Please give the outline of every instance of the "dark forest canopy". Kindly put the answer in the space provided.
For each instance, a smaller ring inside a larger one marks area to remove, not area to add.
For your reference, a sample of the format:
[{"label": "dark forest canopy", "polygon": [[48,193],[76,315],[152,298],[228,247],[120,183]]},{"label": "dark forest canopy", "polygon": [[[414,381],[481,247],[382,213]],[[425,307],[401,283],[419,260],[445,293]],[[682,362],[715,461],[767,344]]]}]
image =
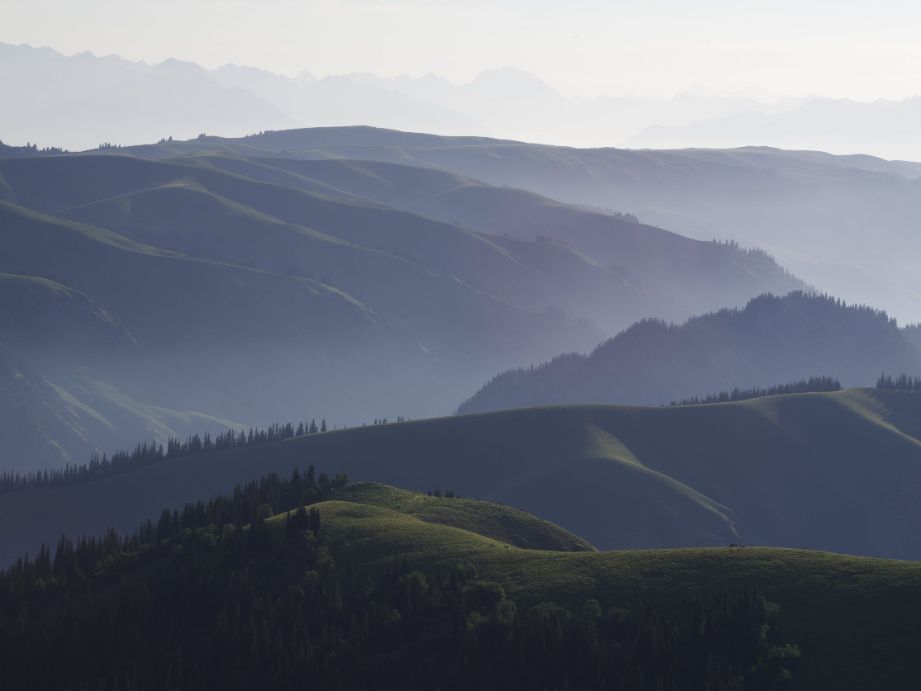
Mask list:
[{"label": "dark forest canopy", "polygon": [[275,424],[265,428],[254,428],[236,431],[232,429],[217,434],[191,435],[185,440],[170,438],[165,446],[154,442],[139,443],[132,451],[119,451],[110,455],[94,456],[88,463],[25,473],[7,472],[0,473],[0,492],[36,489],[69,485],[93,480],[117,474],[173,458],[217,450],[248,447],[328,431],[327,421],[322,418],[318,426],[316,419],[299,423],[296,427],[291,423]]},{"label": "dark forest canopy", "polygon": [[[0,473],[0,493],[14,491],[65,486],[107,477],[170,459],[218,450],[249,447],[314,434],[327,432],[330,428],[323,417],[319,423],[314,419],[297,423],[274,424],[264,428],[232,429],[212,435],[208,433],[191,435],[184,440],[170,438],[165,446],[154,442],[141,442],[132,451],[118,451],[110,455],[94,455],[88,463],[21,473],[6,471]],[[372,425],[383,425],[391,422],[388,418],[375,418]],[[397,416],[392,422],[400,423],[410,421],[402,416]]]},{"label": "dark forest canopy", "polygon": [[840,391],[842,387],[839,380],[832,377],[820,376],[799,380],[795,382],[767,387],[754,387],[746,389],[735,388],[729,391],[723,391],[717,394],[711,394],[701,397],[693,397],[671,402],[671,405],[689,405],[718,403],[747,400],[766,396],[816,392]]},{"label": "dark forest canopy", "polygon": [[[286,480],[270,475],[224,496],[169,512],[130,535],[60,541],[54,552],[44,547],[34,559],[23,559],[0,575],[0,669],[9,688],[52,689],[169,689],[192,688],[253,689],[512,689],[783,689],[791,686],[800,651],[777,638],[768,624],[777,608],[751,590],[689,600],[664,612],[643,601],[612,609],[591,598],[575,608],[550,601],[526,607],[509,598],[501,584],[479,578],[475,565],[462,562],[449,569],[416,568],[404,559],[393,559],[365,579],[356,578],[351,560],[337,557],[343,547],[330,541],[323,528],[322,512],[311,505],[336,496],[347,480],[314,474],[313,467]],[[282,512],[283,522],[265,520]]]},{"label": "dark forest canopy", "polygon": [[890,390],[913,391],[921,391],[921,377],[901,374],[896,377],[888,375],[884,372],[880,376],[877,382],[876,388]]}]

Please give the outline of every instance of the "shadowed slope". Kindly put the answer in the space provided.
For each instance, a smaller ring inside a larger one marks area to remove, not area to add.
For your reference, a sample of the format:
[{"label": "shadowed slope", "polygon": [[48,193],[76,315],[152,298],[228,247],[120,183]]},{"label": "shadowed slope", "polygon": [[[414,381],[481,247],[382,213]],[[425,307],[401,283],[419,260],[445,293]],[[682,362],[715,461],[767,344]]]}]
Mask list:
[{"label": "shadowed slope", "polygon": [[125,530],[162,509],[230,489],[234,484],[271,472],[287,473],[308,463],[361,480],[378,481],[416,489],[449,488],[464,495],[511,504],[562,526],[601,548],[702,546],[738,543],[798,546],[861,554],[911,558],[921,557],[921,516],[912,495],[921,482],[921,444],[915,436],[921,416],[921,395],[865,389],[832,393],[778,396],[736,403],[668,408],[584,406],[532,409],[357,428],[303,437],[266,446],[232,449],[167,460],[148,467],[80,485],[0,495],[0,524],[18,527],[0,533],[6,559],[66,531],[96,533],[112,524]]},{"label": "shadowed slope", "polygon": [[736,388],[759,387],[820,375],[837,377],[846,385],[866,386],[875,382],[881,370],[893,372],[921,372],[921,352],[909,329],[900,328],[886,313],[857,305],[847,305],[827,296],[792,293],[784,297],[765,295],[753,300],[742,310],[725,310],[697,317],[677,326],[654,320],[643,320],[595,348],[589,355],[564,354],[534,368],[509,370],[496,376],[458,409],[463,413],[537,405],[580,403],[664,403]]}]

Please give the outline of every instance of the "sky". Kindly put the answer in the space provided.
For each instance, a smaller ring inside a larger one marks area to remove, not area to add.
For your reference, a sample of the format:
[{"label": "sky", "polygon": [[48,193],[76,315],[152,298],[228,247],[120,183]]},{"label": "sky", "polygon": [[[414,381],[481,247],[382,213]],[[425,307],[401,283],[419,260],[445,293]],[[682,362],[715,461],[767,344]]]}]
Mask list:
[{"label": "sky", "polygon": [[99,55],[113,54],[154,63],[173,56],[211,67],[229,63],[250,65],[293,76],[304,69],[316,76],[368,71],[384,76],[437,74],[460,84],[486,69],[513,66],[532,72],[570,97],[634,94],[666,97],[693,87],[770,99],[813,94],[867,100],[905,97],[921,92],[921,42],[916,39],[921,20],[921,3],[899,0],[866,1],[840,0],[565,0],[262,0],[1,0],[0,5],[0,42],[49,46],[67,54],[89,50]]}]

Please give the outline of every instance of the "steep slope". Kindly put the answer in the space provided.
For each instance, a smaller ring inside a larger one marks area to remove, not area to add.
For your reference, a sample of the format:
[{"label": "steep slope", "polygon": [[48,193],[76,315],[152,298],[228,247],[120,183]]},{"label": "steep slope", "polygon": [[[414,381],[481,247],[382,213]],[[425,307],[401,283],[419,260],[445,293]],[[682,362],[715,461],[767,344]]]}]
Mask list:
[{"label": "steep slope", "polygon": [[[92,358],[68,351],[65,331],[48,344],[11,333],[4,338],[17,341],[19,354],[33,356],[24,344],[31,343],[58,372],[90,373],[90,382],[80,381],[95,395],[119,399],[133,409],[197,411],[225,420],[254,423],[269,415],[281,416],[282,410],[316,405],[316,413],[343,420],[370,417],[387,405],[408,406],[435,395],[433,380],[426,380],[435,365],[419,343],[383,323],[373,312],[349,295],[312,280],[193,259],[141,245],[109,231],[65,221],[0,202],[0,270],[32,275],[48,275],[91,299],[128,332],[138,346],[114,352],[95,351]],[[35,458],[21,461],[40,467],[51,459]],[[165,441],[162,431],[154,436]]]},{"label": "steep slope", "polygon": [[[54,157],[37,164],[24,160],[4,162],[3,171],[15,202],[113,229],[159,247],[173,247],[189,255],[261,268],[271,272],[310,276],[344,289],[385,318],[392,318],[440,358],[475,352],[480,359],[519,361],[528,349],[547,353],[552,340],[574,347],[591,337],[592,330],[551,317],[523,314],[521,310],[546,311],[549,291],[538,266],[528,266],[506,250],[480,235],[412,214],[363,202],[343,201],[196,166],[152,162],[120,156]],[[592,269],[583,262],[568,274],[587,268],[589,286],[584,292],[604,292],[616,303],[633,295],[618,276]]]},{"label": "steep slope", "polygon": [[88,296],[50,279],[35,276],[0,273],[0,343],[22,352],[29,351],[29,355],[46,366],[53,364],[53,357],[48,357],[48,351],[54,351],[54,340],[67,333],[68,348],[88,365],[96,358],[131,350],[138,345],[128,330]]},{"label": "steep slope", "polygon": [[[578,149],[473,137],[447,137],[361,128],[321,128],[270,133],[222,145],[289,157],[366,159],[437,168],[471,177],[495,186],[510,185],[566,202],[635,213],[644,221],[699,239],[730,238],[765,249],[803,280],[848,300],[883,306],[902,320],[919,321],[918,238],[913,228],[921,212],[918,165],[863,156],[835,156],[818,152],[784,151],[770,148],[662,150]],[[182,151],[215,151],[215,143],[189,142]],[[155,147],[145,150],[148,155],[167,155],[168,150]]]},{"label": "steep slope", "polygon": [[161,510],[219,492],[268,472],[287,473],[310,462],[357,479],[420,489],[449,488],[463,495],[506,503],[534,513],[582,536],[598,548],[703,546],[736,543],[796,546],[859,554],[909,558],[921,556],[920,516],[912,496],[921,479],[921,396],[894,391],[850,390],[833,393],[778,396],[737,403],[701,406],[641,408],[590,406],[533,409],[358,428],[296,438],[285,442],[173,458],[117,475],[76,485],[0,494],[0,540],[6,560],[64,534],[98,533],[110,525],[126,530]]},{"label": "steep slope", "polygon": [[55,465],[83,462],[100,449],[96,442],[107,432],[105,423],[57,389],[0,343],[0,436],[3,440],[1,461],[6,471],[24,471],[30,468],[29,458]]},{"label": "steep slope", "polygon": [[[541,323],[552,319],[526,314],[519,310],[547,310],[550,290],[542,289],[540,272],[493,243],[442,225],[418,220],[416,227],[390,219],[382,209],[379,219],[352,220],[345,215],[339,222],[313,223],[309,215],[298,223],[288,222],[193,185],[177,183],[66,210],[62,215],[114,229],[129,237],[197,257],[248,266],[283,275],[312,277],[346,292],[384,318],[415,336],[428,350],[447,361],[459,360],[458,342],[469,338],[461,364],[481,369],[487,361],[520,358],[526,351],[546,351],[549,340],[580,343],[593,331],[575,325],[557,340],[548,328],[541,334]],[[590,289],[612,296],[630,293],[616,277],[597,272],[596,280],[589,279]],[[317,232],[306,224],[325,228],[327,232]],[[280,214],[286,218],[301,218],[292,214]]]},{"label": "steep slope", "polygon": [[[356,271],[335,261],[311,261],[311,252],[290,252],[290,241],[277,248],[263,238],[258,216],[307,228],[404,261],[396,270],[407,273],[406,261],[434,274],[455,277],[469,287],[529,311],[560,309],[577,318],[589,319],[610,335],[645,315],[678,320],[709,309],[738,304],[764,291],[783,293],[804,286],[766,257],[725,246],[691,240],[659,229],[553,202],[518,190],[493,188],[475,181],[420,168],[349,161],[303,161],[213,156],[185,157],[157,163],[112,155],[7,162],[0,171],[9,183],[9,197],[16,202],[108,228],[155,245],[224,261],[250,261],[261,267],[326,276],[366,303],[384,295],[396,278],[376,279],[375,271]],[[380,312],[396,308],[417,309],[404,288],[399,290],[400,299]],[[433,314],[420,325],[445,327]],[[217,244],[199,239],[204,232],[221,241]],[[429,295],[430,289],[410,291],[415,295]]]},{"label": "steep slope", "polygon": [[156,367],[153,361],[125,326],[91,298],[56,281],[33,276],[0,274],[0,347],[3,351],[5,385],[0,400],[4,406],[1,458],[3,470],[27,471],[40,467],[85,463],[91,456],[134,445],[138,439],[180,437],[205,430],[213,432],[226,429],[228,422],[193,410],[175,410],[134,399],[116,387],[109,376],[119,370],[118,363],[133,362],[136,369]]},{"label": "steep slope", "polygon": [[[299,188],[368,199],[490,234],[518,256],[526,248],[546,253],[568,247],[617,275],[636,289],[635,305],[619,305],[596,289],[577,290],[569,274],[552,287],[560,298],[575,291],[579,298],[568,301],[566,309],[591,317],[608,330],[616,331],[626,313],[677,320],[710,309],[739,304],[764,291],[782,294],[803,287],[802,282],[784,272],[771,258],[759,252],[745,252],[734,246],[694,240],[614,214],[564,204],[524,190],[486,185],[476,180],[441,170],[379,162],[346,160],[244,159],[221,156],[201,156],[198,160],[223,169]],[[537,244],[520,245],[513,240],[541,241]]]},{"label": "steep slope", "polygon": [[850,385],[871,385],[882,371],[921,372],[921,350],[908,329],[902,329],[884,313],[861,306],[850,306],[824,296],[794,293],[782,298],[765,295],[751,301],[743,310],[725,310],[694,318],[678,326],[650,320],[642,321],[594,349],[589,355],[566,354],[535,367],[507,371],[495,377],[458,409],[464,413],[525,406],[570,403],[666,403],[735,388],[761,387],[816,375],[835,376]]}]

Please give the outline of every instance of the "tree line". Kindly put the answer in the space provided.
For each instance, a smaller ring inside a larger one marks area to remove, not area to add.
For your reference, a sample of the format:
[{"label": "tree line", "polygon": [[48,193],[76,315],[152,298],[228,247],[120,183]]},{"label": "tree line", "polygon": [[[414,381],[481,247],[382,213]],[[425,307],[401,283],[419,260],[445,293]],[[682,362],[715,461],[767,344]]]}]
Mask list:
[{"label": "tree line", "polygon": [[777,609],[754,591],[691,599],[664,612],[647,602],[605,608],[597,601],[528,604],[510,597],[501,585],[479,577],[476,566],[466,562],[439,568],[417,568],[399,556],[362,576],[349,557],[349,545],[332,541],[316,503],[335,496],[348,479],[316,474],[311,468],[283,479],[274,474],[237,488],[232,494],[169,511],[130,535],[60,541],[53,553],[48,548],[0,573],[0,667],[6,688],[121,691],[209,688],[283,691],[302,688],[390,690],[532,689],[542,691],[588,689],[739,690],[782,689],[791,685],[798,656],[796,647],[777,640],[769,623]]},{"label": "tree line", "polygon": [[185,440],[169,437],[165,446],[156,442],[146,442],[139,444],[131,451],[119,451],[110,455],[94,455],[87,464],[69,464],[61,468],[45,469],[23,473],[8,471],[0,472],[0,493],[72,485],[122,473],[169,459],[217,450],[249,447],[328,431],[327,421],[323,418],[319,424],[313,419],[297,424],[274,424],[267,427],[236,431],[231,429],[213,436],[209,434],[188,436]]},{"label": "tree line", "polygon": [[842,387],[840,381],[831,377],[821,376],[804,379],[789,383],[767,387],[735,388],[729,391],[723,391],[717,394],[710,394],[703,397],[693,397],[671,402],[670,406],[707,404],[747,400],[767,396],[801,393],[839,391]]},{"label": "tree line", "polygon": [[913,391],[921,391],[921,377],[906,375],[908,374],[900,374],[896,378],[883,372],[878,379],[876,386],[879,389],[890,390]]}]

